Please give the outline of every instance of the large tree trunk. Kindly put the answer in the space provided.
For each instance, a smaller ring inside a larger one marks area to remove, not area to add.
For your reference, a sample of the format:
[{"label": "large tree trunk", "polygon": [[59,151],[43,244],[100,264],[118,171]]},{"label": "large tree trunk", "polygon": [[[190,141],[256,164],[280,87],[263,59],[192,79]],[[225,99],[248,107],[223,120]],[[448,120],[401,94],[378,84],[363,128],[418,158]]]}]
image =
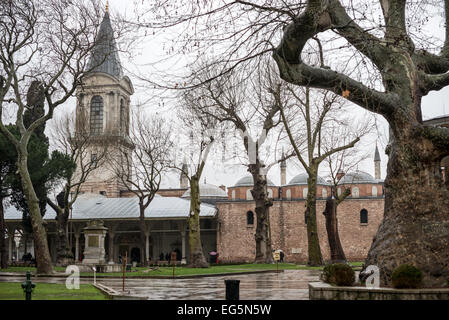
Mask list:
[{"label": "large tree trunk", "polygon": [[146,228],[145,217],[144,212],[145,214],[145,208],[143,203],[143,199],[142,198],[139,202],[139,211],[140,209],[139,221],[140,235],[141,259],[140,263],[146,266],[148,261],[147,262],[146,251]]},{"label": "large tree trunk", "polygon": [[[449,130],[445,128],[432,128],[423,125],[421,105],[421,98],[433,90],[439,90],[449,85],[448,63],[449,55],[449,27],[446,31],[445,43],[439,56],[417,47],[407,33],[406,0],[387,0],[381,2],[386,27],[384,38],[377,38],[358,25],[346,12],[340,1],[308,1],[304,12],[284,29],[284,36],[274,55],[282,78],[291,83],[329,90],[370,111],[380,114],[386,118],[393,134],[390,147],[387,177],[385,181],[385,209],[384,218],[378,230],[367,257],[366,265],[376,265],[380,268],[381,284],[390,285],[392,271],[401,264],[411,264],[421,269],[424,276],[424,287],[441,287],[446,285],[449,275],[449,191],[443,184],[440,173],[440,161],[449,154]],[[331,69],[312,67],[300,59],[305,45],[312,37],[337,26],[339,34],[355,47],[362,54],[373,62],[382,77],[384,90],[378,91],[344,74]],[[445,23],[449,25],[449,2],[445,1]]]},{"label": "large tree trunk", "polygon": [[6,224],[4,218],[4,216],[3,197],[1,197],[0,200],[0,269],[4,269],[8,268],[8,254],[6,242]]},{"label": "large tree trunk", "polygon": [[271,199],[268,198],[266,176],[260,175],[260,165],[256,164],[249,165],[249,170],[253,177],[254,185],[251,191],[255,203],[256,221],[257,221],[255,237],[256,249],[255,263],[273,263],[273,260],[270,231],[269,209],[273,204]]},{"label": "large tree trunk", "polygon": [[199,268],[203,268],[209,266],[204,256],[201,240],[200,233],[200,221],[199,217],[200,211],[200,203],[199,178],[195,175],[191,177],[190,182],[191,197],[190,202],[190,211],[188,223],[189,223],[189,235],[190,257],[190,267]]},{"label": "large tree trunk", "polygon": [[57,245],[57,257],[56,262],[58,266],[66,266],[73,263],[74,259],[72,251],[69,244],[69,239],[68,235],[67,230],[69,215],[69,211],[68,207],[58,211],[56,218],[56,223]]},{"label": "large tree trunk", "polygon": [[449,191],[444,185],[440,175],[440,159],[430,160],[438,153],[426,139],[415,137],[398,137],[397,133],[391,149],[388,165],[388,173],[385,182],[385,215],[372,244],[365,265],[376,265],[380,268],[381,284],[390,285],[392,271],[402,264],[410,264],[419,268],[423,272],[425,286],[442,287],[446,285],[449,278]]},{"label": "large tree trunk", "polygon": [[43,220],[39,206],[39,201],[34,190],[30,176],[28,171],[26,150],[21,150],[18,154],[17,166],[21,177],[21,181],[24,194],[27,200],[27,204],[30,212],[30,217],[33,233],[35,256],[37,264],[37,274],[50,274],[54,272],[48,245],[47,234],[43,224]]},{"label": "large tree trunk", "polygon": [[323,213],[325,217],[326,223],[326,227],[328,238],[329,245],[330,249],[331,263],[337,263],[346,262],[346,258],[343,250],[339,236],[338,228],[337,211],[337,199],[331,197],[326,200],[326,204],[325,209]]},{"label": "large tree trunk", "polygon": [[308,190],[306,202],[306,210],[305,212],[307,224],[308,253],[308,265],[313,266],[319,266],[323,265],[323,260],[320,247],[318,234],[316,212],[316,203],[317,181],[317,172],[313,174],[309,174],[307,181],[308,185]]}]

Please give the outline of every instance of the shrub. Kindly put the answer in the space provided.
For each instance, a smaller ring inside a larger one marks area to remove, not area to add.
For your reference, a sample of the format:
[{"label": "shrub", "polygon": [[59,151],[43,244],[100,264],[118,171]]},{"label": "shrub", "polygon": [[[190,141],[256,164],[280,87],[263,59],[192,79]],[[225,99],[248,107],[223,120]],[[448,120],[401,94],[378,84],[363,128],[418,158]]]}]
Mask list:
[{"label": "shrub", "polygon": [[394,288],[417,288],[421,285],[422,279],[422,275],[421,271],[417,268],[411,265],[403,264],[394,270],[392,274],[392,283]]},{"label": "shrub", "polygon": [[340,286],[352,286],[355,281],[355,273],[352,268],[352,267],[346,264],[340,263],[335,264],[330,264],[326,265],[323,269],[323,274],[322,272],[321,278],[324,282]]}]

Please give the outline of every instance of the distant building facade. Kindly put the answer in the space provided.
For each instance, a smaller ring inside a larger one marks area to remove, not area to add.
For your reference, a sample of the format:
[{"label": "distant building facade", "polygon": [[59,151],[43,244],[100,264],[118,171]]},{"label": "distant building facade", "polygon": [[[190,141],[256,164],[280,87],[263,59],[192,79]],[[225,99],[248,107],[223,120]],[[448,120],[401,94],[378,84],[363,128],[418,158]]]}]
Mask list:
[{"label": "distant building facade", "polygon": [[[151,261],[165,260],[167,253],[176,250],[182,263],[188,263],[189,252],[188,243],[188,219],[190,211],[190,193],[187,176],[181,172],[179,179],[180,185],[173,189],[161,189],[145,211],[146,231],[146,241],[143,247],[140,240],[138,199],[123,187],[110,169],[106,161],[88,180],[81,188],[82,194],[75,203],[70,217],[69,228],[70,241],[76,261],[82,260],[85,240],[83,229],[90,220],[102,219],[108,229],[105,241],[106,261],[118,263],[125,254],[133,261],[140,262],[144,251]],[[109,16],[106,11],[89,65],[93,69],[77,92],[76,121],[77,132],[88,132],[98,144],[98,150],[105,141],[110,147],[107,154],[111,160],[118,157],[118,148],[128,149],[132,154],[132,145],[129,139],[129,111],[131,97],[134,92],[131,80],[124,75],[117,52]],[[221,262],[253,262],[255,255],[255,241],[254,236],[256,228],[255,204],[251,193],[253,178],[249,175],[243,177],[230,187],[200,184],[201,211],[200,216],[201,237],[205,256],[211,251],[217,251]],[[384,207],[384,186],[381,177],[381,157],[376,144],[374,155],[374,175],[360,171],[345,173],[336,189],[339,194],[346,188],[351,188],[351,195],[338,206],[338,227],[343,248],[348,260],[364,260],[383,217]],[[307,262],[307,237],[305,215],[305,200],[307,196],[307,173],[295,175],[287,184],[287,164],[283,160],[280,164],[280,185],[275,185],[271,180],[267,181],[268,196],[274,200],[269,212],[272,249],[283,249],[285,262]],[[8,233],[8,246],[10,260],[32,250],[32,240],[19,234],[24,230],[21,226],[22,213],[10,206],[4,210]],[[329,259],[330,255],[323,213],[326,199],[331,195],[331,186],[320,176],[317,189],[317,214],[319,238],[324,259]],[[49,246],[52,257],[56,261],[56,245],[55,212],[48,206],[45,217]],[[427,124],[449,126],[449,117],[426,121]],[[442,160],[442,173],[448,183],[449,157]],[[95,143],[90,150],[91,161],[95,161],[96,150]]]}]

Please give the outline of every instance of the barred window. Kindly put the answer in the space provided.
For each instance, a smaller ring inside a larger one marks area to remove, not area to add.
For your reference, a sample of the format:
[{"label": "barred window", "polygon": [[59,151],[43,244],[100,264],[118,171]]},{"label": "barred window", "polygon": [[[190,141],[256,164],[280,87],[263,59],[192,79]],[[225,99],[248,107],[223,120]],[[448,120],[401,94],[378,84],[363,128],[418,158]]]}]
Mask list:
[{"label": "barred window", "polygon": [[254,213],[252,211],[248,211],[247,214],[247,225],[254,225]]},{"label": "barred window", "polygon": [[94,96],[91,101],[90,120],[90,131],[91,135],[98,135],[102,133],[103,127],[103,98],[100,96]]},{"label": "barred window", "polygon": [[368,222],[368,211],[366,209],[362,209],[360,212],[360,223],[363,224],[367,224]]}]

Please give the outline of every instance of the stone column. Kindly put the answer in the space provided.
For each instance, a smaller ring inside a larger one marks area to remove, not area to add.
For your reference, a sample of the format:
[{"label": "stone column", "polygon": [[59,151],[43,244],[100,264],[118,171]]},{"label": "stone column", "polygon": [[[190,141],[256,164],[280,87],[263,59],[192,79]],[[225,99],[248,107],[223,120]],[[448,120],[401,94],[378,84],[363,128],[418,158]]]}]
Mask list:
[{"label": "stone column", "polygon": [[109,234],[109,264],[114,264],[114,241],[115,233],[110,231]]},{"label": "stone column", "polygon": [[151,260],[150,253],[150,243],[149,239],[150,237],[150,233],[149,231],[145,233],[146,243],[145,247],[145,251],[147,259],[147,261]]},{"label": "stone column", "polygon": [[185,264],[187,263],[186,256],[186,246],[185,239],[186,233],[185,231],[181,231],[182,248],[182,255],[181,264]]},{"label": "stone column", "polygon": [[8,237],[8,260],[10,264],[12,261],[12,236],[9,232]]},{"label": "stone column", "polygon": [[80,233],[78,232],[79,233],[75,233],[75,262],[76,264],[79,260],[79,243]]}]

